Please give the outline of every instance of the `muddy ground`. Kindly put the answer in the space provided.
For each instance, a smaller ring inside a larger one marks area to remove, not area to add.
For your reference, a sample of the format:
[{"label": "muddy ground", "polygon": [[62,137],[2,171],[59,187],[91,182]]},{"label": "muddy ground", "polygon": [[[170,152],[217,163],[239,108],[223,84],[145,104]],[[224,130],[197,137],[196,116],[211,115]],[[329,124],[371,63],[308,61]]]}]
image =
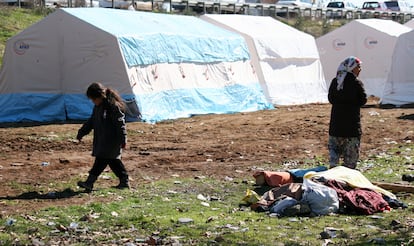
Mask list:
[{"label": "muddy ground", "polygon": [[[315,104],[309,105],[282,107],[272,110],[224,115],[205,115],[153,124],[138,122],[128,123],[128,146],[122,157],[130,175],[132,189],[137,188],[144,182],[170,177],[175,174],[184,177],[211,176],[216,177],[241,177],[253,179],[254,168],[270,162],[274,170],[282,170],[315,158],[326,161],[328,156],[327,145],[330,104]],[[75,185],[77,180],[84,179],[93,161],[91,154],[92,135],[87,136],[81,144],[74,140],[81,123],[62,124],[2,126],[0,130],[0,216],[6,216],[17,213],[24,213],[44,207],[74,204],[80,204],[102,198],[79,195],[79,188]],[[369,104],[362,111],[363,132],[361,151],[361,158],[366,159],[370,156],[382,153],[393,146],[409,140],[414,141],[414,108],[396,108],[386,109],[378,107],[376,100],[370,100]],[[96,186],[103,188],[118,184],[116,179],[98,179]],[[51,199],[50,194],[62,199]]]}]

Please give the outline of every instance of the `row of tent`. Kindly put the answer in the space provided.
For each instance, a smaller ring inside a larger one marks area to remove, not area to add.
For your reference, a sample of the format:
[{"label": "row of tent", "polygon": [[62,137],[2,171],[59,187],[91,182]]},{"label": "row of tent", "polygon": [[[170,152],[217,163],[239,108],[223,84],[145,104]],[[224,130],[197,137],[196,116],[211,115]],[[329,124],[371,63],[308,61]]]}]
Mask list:
[{"label": "row of tent", "polygon": [[321,37],[316,40],[324,70],[325,78],[333,78],[338,65],[345,56],[352,55],[358,56],[363,61],[360,77],[364,84],[365,89],[368,95],[379,97],[382,104],[390,104],[399,106],[414,103],[414,73],[413,69],[414,63],[414,32],[412,28],[414,27],[414,19],[403,25],[391,20],[369,19],[355,20]]},{"label": "row of tent", "polygon": [[327,89],[339,63],[347,56],[355,55],[361,58],[364,64],[361,79],[365,82],[368,94],[380,97],[383,103],[400,105],[414,102],[414,85],[411,74],[414,57],[408,52],[413,46],[410,41],[411,28],[389,20],[355,20],[317,39],[270,17],[239,15],[204,15],[199,17],[99,8],[63,8],[55,11],[7,41],[0,76],[0,122],[44,122],[74,120],[83,120],[89,117],[93,105],[85,96],[86,89],[91,82],[100,82],[119,91],[128,106],[128,119],[155,122],[201,114],[214,114],[244,112],[269,109],[279,105],[293,105],[313,103],[327,103]]}]

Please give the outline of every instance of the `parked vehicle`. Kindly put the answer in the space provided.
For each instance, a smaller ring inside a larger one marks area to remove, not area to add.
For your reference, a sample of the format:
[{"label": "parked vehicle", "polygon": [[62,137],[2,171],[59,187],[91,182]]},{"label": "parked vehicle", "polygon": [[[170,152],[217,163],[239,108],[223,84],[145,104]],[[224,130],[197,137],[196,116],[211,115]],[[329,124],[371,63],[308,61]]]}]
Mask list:
[{"label": "parked vehicle", "polygon": [[350,19],[352,18],[352,14],[350,11],[356,10],[357,8],[352,2],[346,1],[332,1],[334,2],[329,2],[326,7],[329,9],[333,9],[329,11],[328,9],[326,12],[326,16],[329,18],[346,18]]},{"label": "parked vehicle", "polygon": [[47,8],[52,8],[71,7],[99,7],[99,1],[97,0],[42,0]]},{"label": "parked vehicle", "polygon": [[365,10],[370,10],[383,11],[387,11],[389,10],[385,4],[384,2],[370,1],[368,2],[364,2],[362,6],[362,9]]},{"label": "parked vehicle", "polygon": [[107,8],[111,8],[124,9],[128,9],[128,7],[132,5],[132,1],[126,0],[113,0],[115,1],[109,0],[99,0],[99,7]]},{"label": "parked vehicle", "polygon": [[19,6],[28,6],[32,5],[32,2],[34,1],[28,0],[0,0],[0,5],[5,4],[3,5],[7,5],[14,6],[12,5]]},{"label": "parked vehicle", "polygon": [[411,11],[411,7],[409,3],[405,1],[385,1],[384,3],[389,10],[394,11],[410,12]]},{"label": "parked vehicle", "polygon": [[275,4],[278,5],[290,6],[301,7],[309,7],[309,8],[313,6],[312,0],[280,0]]},{"label": "parked vehicle", "polygon": [[293,18],[297,17],[298,13],[296,11],[292,11],[288,9],[291,8],[309,8],[313,7],[313,5],[312,0],[279,0],[276,4],[276,5],[284,7],[286,7],[287,8],[278,9],[276,12],[277,16],[282,17],[286,17]]},{"label": "parked vehicle", "polygon": [[344,1],[332,1],[334,2],[329,2],[326,7],[329,8],[339,8],[347,10],[355,10],[357,8],[352,2]]}]

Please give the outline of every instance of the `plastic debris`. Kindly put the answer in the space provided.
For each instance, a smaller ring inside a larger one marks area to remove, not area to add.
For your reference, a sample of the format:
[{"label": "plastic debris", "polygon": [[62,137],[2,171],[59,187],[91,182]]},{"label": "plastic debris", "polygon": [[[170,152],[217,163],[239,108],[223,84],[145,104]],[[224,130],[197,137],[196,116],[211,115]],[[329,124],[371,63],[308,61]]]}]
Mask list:
[{"label": "plastic debris", "polygon": [[193,219],[189,218],[179,218],[178,221],[179,223],[184,224],[192,223],[193,221]]},{"label": "plastic debris", "polygon": [[8,226],[13,226],[11,225],[15,224],[16,220],[12,218],[10,218],[6,220],[5,225]]},{"label": "plastic debris", "polygon": [[210,207],[210,204],[206,202],[202,202],[200,203],[202,206],[209,207]]},{"label": "plastic debris", "polygon": [[207,198],[201,194],[198,194],[197,197],[197,199],[203,201],[207,201]]}]

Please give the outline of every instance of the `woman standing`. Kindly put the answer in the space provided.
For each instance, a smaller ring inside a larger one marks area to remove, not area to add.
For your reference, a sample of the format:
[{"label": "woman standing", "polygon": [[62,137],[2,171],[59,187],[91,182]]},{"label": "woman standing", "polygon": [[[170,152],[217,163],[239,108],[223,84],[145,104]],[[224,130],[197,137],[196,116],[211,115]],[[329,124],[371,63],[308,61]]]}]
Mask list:
[{"label": "woman standing", "polygon": [[328,142],[330,168],[337,166],[342,155],[344,161],[343,165],[349,168],[355,169],[359,158],[360,145],[360,141],[362,133],[360,108],[367,103],[367,96],[364,89],[362,81],[358,77],[361,71],[361,61],[356,57],[350,56],[341,63],[338,68],[336,77],[332,81],[329,90],[328,97],[329,101],[332,105],[329,129],[329,144]]}]

